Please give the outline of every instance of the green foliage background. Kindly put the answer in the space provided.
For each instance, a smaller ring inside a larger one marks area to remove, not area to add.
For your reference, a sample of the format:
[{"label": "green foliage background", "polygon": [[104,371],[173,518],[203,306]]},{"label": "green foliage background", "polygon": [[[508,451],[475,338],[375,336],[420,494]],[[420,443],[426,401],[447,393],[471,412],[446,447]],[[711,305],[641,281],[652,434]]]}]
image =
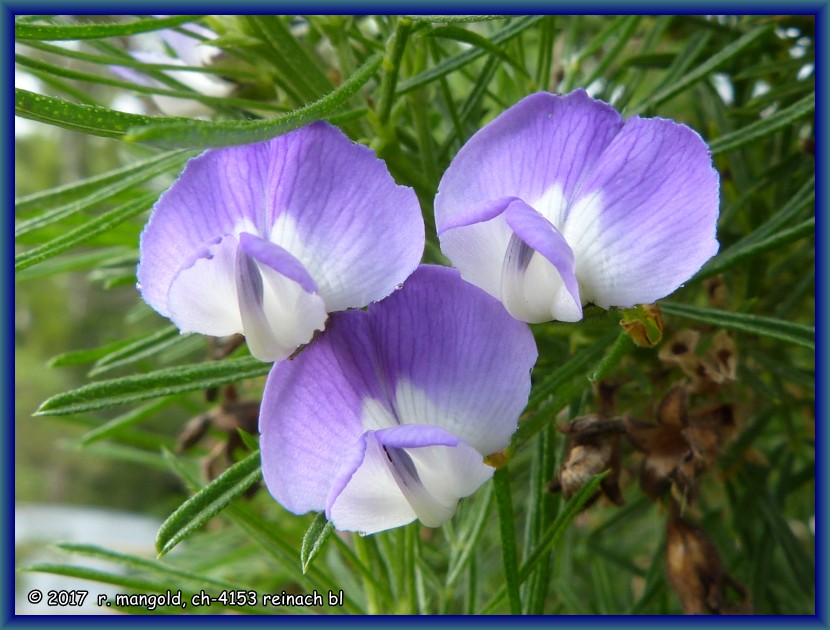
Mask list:
[{"label": "green foliage background", "polygon": [[[136,18],[52,18],[40,16],[16,19],[17,67],[40,80],[40,93],[16,89],[16,114],[47,125],[16,140],[16,502],[63,501],[145,511],[168,519],[158,536],[162,559],[139,558],[89,546],[67,546],[65,563],[28,568],[97,580],[142,592],[234,588],[265,592],[345,590],[345,607],[331,612],[442,613],[678,613],[682,609],[664,573],[666,505],[648,500],[637,485],[638,455],[626,444],[622,462],[623,508],[602,500],[580,512],[600,478],[569,501],[546,490],[565,457],[565,440],[555,425],[597,408],[590,376],[618,384],[617,411],[647,422],[671,383],[684,377],[658,361],[658,348],[637,348],[621,335],[618,313],[594,312],[578,325],[555,323],[533,326],[540,352],[531,398],[508,463],[439,530],[414,525],[366,538],[333,535],[321,520],[287,514],[263,490],[245,492],[260,479],[255,436],[247,436],[232,468],[211,485],[200,473],[200,461],[229,435],[217,428],[195,448],[173,455],[176,436],[188,419],[212,409],[204,391],[234,382],[243,399],[257,400],[268,368],[240,349],[227,359],[207,362],[208,340],[178,332],[141,302],[134,288],[140,230],[154,201],[198,149],[266,139],[324,117],[382,156],[398,182],[416,189],[428,228],[425,261],[445,264],[434,233],[432,202],[442,172],[462,144],[486,122],[527,94],[540,90],[566,92],[582,86],[628,115],[672,117],[693,127],[709,142],[722,180],[719,254],[679,291],[662,303],[667,337],[688,326],[710,335],[720,328],[732,331],[738,356],[737,381],[695,402],[734,404],[740,431],[705,477],[690,514],[714,542],[725,569],[748,589],[755,612],[812,614],[814,606],[814,135],[814,20],[812,16],[523,16],[517,17],[283,16]],[[216,32],[223,55],[210,66],[190,69],[226,78],[236,86],[227,98],[205,96],[163,73],[168,67],[138,63],[128,53],[147,33],[197,20]],[[148,97],[160,93],[203,104],[212,114],[199,120],[160,116]],[[165,87],[136,87],[107,70],[115,62],[136,67]],[[150,115],[118,112],[116,105],[125,94],[143,98]],[[720,302],[714,306],[703,280],[722,280]],[[110,571],[90,568],[92,558],[109,560]]]}]

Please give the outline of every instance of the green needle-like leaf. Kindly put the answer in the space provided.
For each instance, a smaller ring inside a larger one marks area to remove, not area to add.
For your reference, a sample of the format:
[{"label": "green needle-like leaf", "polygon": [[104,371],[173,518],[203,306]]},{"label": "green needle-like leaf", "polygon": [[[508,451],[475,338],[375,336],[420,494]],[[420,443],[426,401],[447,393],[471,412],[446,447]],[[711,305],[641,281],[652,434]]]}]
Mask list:
[{"label": "green needle-like leaf", "polygon": [[306,106],[276,118],[253,121],[207,121],[195,120],[147,121],[151,124],[138,123],[125,138],[130,141],[143,142],[167,148],[193,147],[200,148],[235,145],[266,140],[288,132],[332,114],[343,105],[374,75],[381,63],[381,55],[375,55],[368,60],[345,82],[338,88],[326,96]]},{"label": "green needle-like leaf", "polygon": [[521,614],[522,608],[519,587],[518,565],[513,512],[509,482],[509,476],[507,467],[503,467],[496,470],[493,480],[499,519],[502,553],[506,584],[511,614]]},{"label": "green needle-like leaf", "polygon": [[165,554],[216,515],[232,501],[243,494],[250,486],[258,481],[261,476],[259,451],[256,451],[232,466],[180,506],[160,527],[156,540],[156,547],[160,556]]},{"label": "green needle-like leaf", "polygon": [[649,107],[653,107],[677,95],[719,68],[728,61],[743,53],[758,40],[770,33],[770,27],[762,26],[749,31],[737,40],[727,46],[676,81],[652,94],[649,98],[634,109],[633,113],[638,113]]},{"label": "green needle-like leaf", "polygon": [[[26,90],[15,88],[15,114],[21,117],[92,135],[113,138],[121,138],[129,129],[150,124],[157,120],[152,117],[122,112],[95,105],[80,105],[61,99],[34,93]],[[165,119],[187,121],[188,119],[169,119]]]},{"label": "green needle-like leaf", "polygon": [[734,150],[771,135],[779,130],[812,113],[815,108],[815,92],[811,94],[790,106],[767,117],[713,140],[710,144],[710,148],[713,154],[717,154]]},{"label": "green needle-like leaf", "polygon": [[325,513],[319,513],[312,522],[303,537],[301,548],[301,558],[302,570],[305,575],[311,563],[323,549],[334,529],[333,523],[327,520]]},{"label": "green needle-like leaf", "polygon": [[15,256],[15,271],[19,271],[55,256],[98,235],[105,233],[128,219],[149,209],[158,197],[158,193],[149,193],[137,199],[105,213],[62,235],[37,247],[25,251]]},{"label": "green needle-like leaf", "polygon": [[74,390],[53,396],[42,404],[35,415],[63,415],[96,410],[174,394],[204,389],[265,375],[272,366],[250,357],[217,362],[199,363],[158,370],[153,372],[91,383]]},{"label": "green needle-like leaf", "polygon": [[200,15],[182,15],[163,18],[143,19],[129,22],[67,25],[45,24],[38,24],[16,21],[15,26],[15,40],[70,40],[93,39],[111,37],[120,37],[170,28],[200,19]]},{"label": "green needle-like leaf", "polygon": [[660,307],[664,314],[680,317],[707,324],[765,337],[798,345],[811,349],[815,349],[815,327],[804,325],[769,317],[692,306],[684,304],[661,302]]}]

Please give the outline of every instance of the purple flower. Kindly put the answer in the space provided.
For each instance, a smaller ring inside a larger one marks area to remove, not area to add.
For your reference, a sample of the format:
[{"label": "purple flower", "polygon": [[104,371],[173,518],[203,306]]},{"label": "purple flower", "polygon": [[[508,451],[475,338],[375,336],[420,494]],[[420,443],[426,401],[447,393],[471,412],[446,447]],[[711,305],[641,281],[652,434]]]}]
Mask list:
[{"label": "purple flower", "polygon": [[340,130],[326,123],[319,122],[269,141],[245,146],[208,151],[188,163],[178,180],[160,198],[142,235],[138,280],[144,298],[156,311],[172,319],[181,330],[220,336],[243,332],[254,357],[268,361],[283,359],[325,327],[327,313],[369,304],[390,294],[418,266],[424,245],[424,225],[417,198],[411,189],[396,185],[385,166],[368,148],[351,142]]},{"label": "purple flower", "polygon": [[719,198],[719,180],[705,143],[695,131],[667,119],[634,117],[625,122],[616,110],[579,90],[564,96],[538,93],[523,99],[474,135],[458,153],[443,177],[435,203],[436,222],[442,250],[467,279],[501,300],[514,317],[532,323],[554,320],[576,321],[582,318],[582,306],[592,302],[604,308],[650,303],[673,292],[717,252],[716,229]]},{"label": "purple flower", "polygon": [[372,533],[418,520],[427,526],[436,526],[453,516],[458,499],[472,493],[494,473],[482,458],[507,446],[530,391],[529,373],[538,355],[529,327],[511,317],[496,300],[461,279],[456,269],[422,265],[406,282],[403,288],[367,310],[334,314],[327,330],[294,359],[276,364],[268,377],[261,408],[260,423],[263,474],[271,494],[290,512],[324,511],[338,529]]}]

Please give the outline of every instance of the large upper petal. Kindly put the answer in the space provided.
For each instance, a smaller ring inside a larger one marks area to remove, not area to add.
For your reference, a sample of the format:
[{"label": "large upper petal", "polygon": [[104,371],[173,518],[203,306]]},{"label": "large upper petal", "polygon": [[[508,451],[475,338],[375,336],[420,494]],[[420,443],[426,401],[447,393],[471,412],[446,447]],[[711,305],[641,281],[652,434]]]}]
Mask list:
[{"label": "large upper petal", "polygon": [[577,276],[583,300],[593,302],[603,307],[618,306],[625,307],[652,302],[669,294],[690,278],[717,250],[716,230],[719,202],[719,177],[713,167],[708,148],[699,135],[686,126],[660,118],[644,119],[634,117],[627,122],[586,176],[569,206],[562,231],[574,252]]},{"label": "large upper petal", "polygon": [[411,189],[396,185],[383,162],[367,148],[352,142],[338,129],[321,121],[268,141],[244,146],[210,150],[189,161],[180,177],[159,200],[141,238],[141,260],[138,271],[140,289],[146,301],[164,316],[169,316],[168,293],[176,273],[200,249],[226,235],[248,232],[273,242],[292,254],[307,270],[315,282],[329,312],[363,305],[386,296],[415,269],[423,252],[424,228],[417,198]]},{"label": "large upper petal", "polygon": [[564,96],[541,92],[528,96],[501,114],[475,134],[458,152],[442,178],[435,201],[436,224],[440,234],[455,216],[477,205],[503,197],[518,197],[546,217],[557,227],[567,199],[571,196],[582,178],[622,126],[622,118],[611,106],[590,98],[583,89]]},{"label": "large upper petal", "polygon": [[424,244],[424,224],[418,200],[412,188],[396,185],[383,162],[367,147],[353,143],[338,129],[322,121],[306,127],[303,136],[287,136],[285,150],[279,157],[279,185],[273,189],[273,217],[269,237],[299,259],[314,278],[330,312],[362,306],[387,296],[415,270],[422,256]]},{"label": "large upper petal", "polygon": [[529,395],[531,370],[537,355],[530,328],[510,316],[497,300],[462,280],[456,270],[442,267],[422,266],[406,281],[402,289],[366,310],[334,314],[326,330],[294,359],[274,365],[264,392],[260,420],[263,473],[271,493],[288,509],[298,513],[326,508],[325,499],[345,458],[353,461],[363,433],[407,424],[430,425],[451,434],[477,450],[482,457],[506,446]]}]

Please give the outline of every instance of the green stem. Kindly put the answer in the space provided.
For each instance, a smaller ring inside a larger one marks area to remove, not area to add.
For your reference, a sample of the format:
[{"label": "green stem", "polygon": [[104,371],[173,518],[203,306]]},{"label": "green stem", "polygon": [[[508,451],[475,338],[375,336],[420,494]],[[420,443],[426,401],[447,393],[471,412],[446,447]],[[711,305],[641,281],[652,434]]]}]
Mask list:
[{"label": "green stem", "polygon": [[622,330],[613,344],[597,365],[594,371],[589,375],[589,379],[592,383],[602,380],[616,365],[629,350],[633,347],[633,343],[630,337]]},{"label": "green stem", "polygon": [[[375,615],[380,614],[379,595],[374,580],[370,579],[364,575],[363,578],[364,589],[366,593],[368,614]],[[356,534],[353,539],[356,553],[360,563],[370,568],[370,570],[372,565],[368,548],[366,543],[366,539]]]},{"label": "green stem", "polygon": [[378,110],[378,117],[381,124],[386,124],[390,117],[401,63],[406,43],[413,24],[409,18],[402,18],[398,23],[394,34],[387,43],[386,54],[382,63],[383,76],[381,82],[381,93]]},{"label": "green stem", "polygon": [[509,484],[509,473],[507,467],[503,467],[496,470],[493,478],[499,518],[502,553],[505,575],[505,579],[511,614],[519,616],[522,612],[522,608],[519,585],[516,545],[511,496]]}]

